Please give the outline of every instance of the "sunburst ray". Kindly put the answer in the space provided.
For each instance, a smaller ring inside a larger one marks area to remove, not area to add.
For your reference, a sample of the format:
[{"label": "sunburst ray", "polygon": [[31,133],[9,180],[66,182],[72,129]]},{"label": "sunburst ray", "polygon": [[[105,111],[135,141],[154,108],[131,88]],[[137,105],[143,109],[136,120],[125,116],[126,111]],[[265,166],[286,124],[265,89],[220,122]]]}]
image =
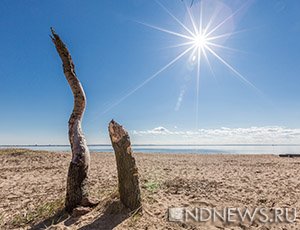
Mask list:
[{"label": "sunburst ray", "polygon": [[151,28],[158,30],[162,32],[168,33],[169,34],[174,35],[178,37],[185,38],[190,40],[194,40],[192,39],[194,38],[187,35],[176,32],[169,30],[156,26],[141,22],[136,22],[138,23]]},{"label": "sunburst ray", "polygon": [[214,47],[223,49],[236,52],[245,52],[237,49],[236,49],[226,46],[221,45],[216,43],[210,42],[206,42],[207,45],[212,46]]},{"label": "sunburst ray", "polygon": [[221,62],[234,73],[238,76],[240,80],[241,80],[248,85],[255,89],[255,90],[260,92],[260,90],[248,80],[240,73],[233,67],[221,57],[208,46],[206,46],[207,50],[211,53]]},{"label": "sunburst ray", "polygon": [[[138,90],[145,86],[149,82],[176,63],[181,58],[188,53],[190,53],[191,62],[196,65],[196,126],[198,129],[199,103],[199,96],[201,72],[202,60],[204,58],[214,78],[216,79],[216,77],[210,62],[208,55],[215,58],[228,68],[234,75],[236,77],[247,85],[254,89],[258,92],[261,93],[259,89],[230,64],[221,57],[214,49],[215,48],[226,49],[232,51],[238,51],[222,44],[226,40],[225,39],[231,36],[249,30],[232,31],[221,34],[216,33],[235,17],[247,4],[247,2],[228,16],[218,21],[220,21],[216,26],[212,27],[214,21],[221,9],[217,7],[210,19],[206,20],[203,19],[203,10],[204,12],[203,0],[200,1],[198,13],[200,15],[194,15],[189,6],[187,6],[186,2],[183,0],[186,12],[192,25],[192,30],[185,24],[181,21],[169,10],[159,0],[155,0],[162,9],[177,22],[179,26],[183,28],[183,32],[174,31],[156,26],[145,23],[137,22],[143,25],[165,33],[186,40],[184,41],[166,48],[175,48],[189,46],[187,48],[168,63],[140,84],[117,101],[109,106],[103,113],[108,111],[119,104]],[[205,25],[204,21],[208,21]]]},{"label": "sunburst ray", "polygon": [[155,0],[157,4],[161,6],[163,10],[164,9],[180,26],[181,26],[192,36],[196,35],[185,25],[176,17],[158,0]]},{"label": "sunburst ray", "polygon": [[235,11],[230,15],[220,22],[220,23],[207,33],[207,36],[209,36],[222,26],[228,21],[231,19],[243,9],[248,3],[249,2],[247,2],[243,4],[240,8]]},{"label": "sunburst ray", "polygon": [[194,32],[193,36],[194,36],[200,32],[198,30],[192,14],[191,15],[190,6],[189,8],[184,0],[184,2],[186,10],[187,11],[191,22],[194,30]]},{"label": "sunburst ray", "polygon": [[103,114],[107,112],[119,104],[134,93],[138,90],[144,86],[159,75],[161,73],[167,69],[171,66],[187,53],[192,49],[195,47],[193,46],[190,47],[186,49],[186,50],[182,52],[176,57],[171,61],[159,70],[144,81],[135,88],[125,95],[120,99],[116,102],[111,105],[105,110],[104,109]]}]

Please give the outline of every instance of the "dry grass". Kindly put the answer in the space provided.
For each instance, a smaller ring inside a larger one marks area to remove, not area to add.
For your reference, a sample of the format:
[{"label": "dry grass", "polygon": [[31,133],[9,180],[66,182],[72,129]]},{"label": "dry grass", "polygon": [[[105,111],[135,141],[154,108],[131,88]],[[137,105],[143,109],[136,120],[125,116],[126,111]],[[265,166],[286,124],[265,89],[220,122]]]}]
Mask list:
[{"label": "dry grass", "polygon": [[56,214],[63,211],[64,207],[64,198],[60,198],[56,200],[51,202],[47,202],[39,206],[35,209],[28,212],[22,215],[21,214],[14,217],[9,225],[12,227],[24,227],[33,223],[38,223],[38,222],[52,217]]},{"label": "dry grass", "polygon": [[32,150],[20,148],[2,148],[4,149],[0,149],[0,155],[4,155],[19,156],[23,155],[36,154],[49,153],[49,151],[36,150]]},{"label": "dry grass", "polygon": [[12,148],[8,148],[6,149],[0,149],[0,154],[24,154],[30,152],[31,152],[31,151],[27,149]]}]

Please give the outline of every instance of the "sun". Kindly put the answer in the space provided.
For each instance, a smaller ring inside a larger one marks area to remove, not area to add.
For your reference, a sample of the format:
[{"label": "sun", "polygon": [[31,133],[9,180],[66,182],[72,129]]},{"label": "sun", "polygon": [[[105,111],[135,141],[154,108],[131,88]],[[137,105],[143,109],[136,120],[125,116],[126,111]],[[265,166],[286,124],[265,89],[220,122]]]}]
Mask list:
[{"label": "sun", "polygon": [[196,48],[201,49],[205,48],[205,45],[206,47],[208,41],[205,35],[199,34],[195,36],[194,36],[193,40],[194,44],[193,44]]},{"label": "sun", "polygon": [[[226,27],[233,18],[247,5],[246,3],[236,10],[227,15],[225,15],[217,21],[215,21],[218,17],[214,14],[206,20],[204,20],[203,16],[206,11],[206,6],[211,6],[213,1],[211,0],[203,0],[199,1],[198,6],[195,3],[193,6],[195,10],[192,12],[190,7],[186,5],[186,1],[183,0],[188,18],[191,23],[184,23],[171,13],[159,0],[155,0],[158,5],[177,23],[179,27],[177,31],[172,30],[156,26],[141,22],[137,22],[151,28],[179,38],[181,41],[171,47],[175,48],[186,47],[183,51],[176,56],[170,61],[138,85],[117,101],[108,107],[103,113],[108,111],[140,89],[163,72],[175,64],[179,60],[188,54],[190,54],[191,60],[196,68],[196,91],[197,96],[196,101],[196,116],[198,119],[199,101],[199,89],[201,70],[202,65],[207,64],[213,76],[215,76],[210,62],[209,57],[216,59],[230,71],[240,80],[260,93],[260,90],[256,88],[253,84],[221,56],[219,52],[223,50],[235,50],[221,44],[230,36],[244,31],[245,30],[239,31],[224,32],[222,28]],[[215,0],[215,2],[219,4],[219,1]],[[220,8],[217,6],[216,10]]]}]

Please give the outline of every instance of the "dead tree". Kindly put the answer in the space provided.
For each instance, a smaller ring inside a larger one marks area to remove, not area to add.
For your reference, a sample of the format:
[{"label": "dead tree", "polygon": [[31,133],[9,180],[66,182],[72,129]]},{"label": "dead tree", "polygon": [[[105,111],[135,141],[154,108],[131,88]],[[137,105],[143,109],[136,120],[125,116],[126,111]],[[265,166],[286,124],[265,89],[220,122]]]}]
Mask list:
[{"label": "dead tree", "polygon": [[86,206],[94,205],[89,201],[88,184],[88,176],[90,161],[90,155],[84,135],[82,131],[81,124],[86,105],[86,99],[85,94],[80,82],[76,76],[75,69],[71,56],[66,46],[52,28],[51,29],[52,34],[51,38],[62,61],[64,73],[72,91],[74,98],[74,107],[68,123],[69,129],[69,141],[71,145],[72,155],[72,159],[69,166],[67,181],[67,190],[66,194],[65,207],[68,212],[71,212],[77,205]]},{"label": "dead tree", "polygon": [[109,133],[113,148],[115,153],[117,166],[118,176],[118,187],[121,201],[124,205],[132,210],[141,209],[141,195],[140,191],[138,175],[138,171],[131,147],[130,139],[128,134],[124,128],[113,120],[109,124]]}]

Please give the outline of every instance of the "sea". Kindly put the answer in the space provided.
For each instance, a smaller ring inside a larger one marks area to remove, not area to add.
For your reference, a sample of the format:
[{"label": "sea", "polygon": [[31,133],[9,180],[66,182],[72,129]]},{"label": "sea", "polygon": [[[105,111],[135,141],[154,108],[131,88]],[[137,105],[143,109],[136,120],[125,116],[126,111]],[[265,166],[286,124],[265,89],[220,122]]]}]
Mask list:
[{"label": "sea", "polygon": [[[198,154],[276,154],[274,155],[283,154],[300,154],[300,145],[273,145],[269,144],[263,145],[262,144],[256,145],[244,145],[238,144],[240,145],[132,145],[133,152],[154,153],[170,153],[187,154],[191,153]],[[0,148],[25,148],[33,150],[39,150],[67,152],[71,151],[70,146],[68,145],[1,145]],[[89,145],[90,152],[113,152],[111,145],[107,145]]]}]

